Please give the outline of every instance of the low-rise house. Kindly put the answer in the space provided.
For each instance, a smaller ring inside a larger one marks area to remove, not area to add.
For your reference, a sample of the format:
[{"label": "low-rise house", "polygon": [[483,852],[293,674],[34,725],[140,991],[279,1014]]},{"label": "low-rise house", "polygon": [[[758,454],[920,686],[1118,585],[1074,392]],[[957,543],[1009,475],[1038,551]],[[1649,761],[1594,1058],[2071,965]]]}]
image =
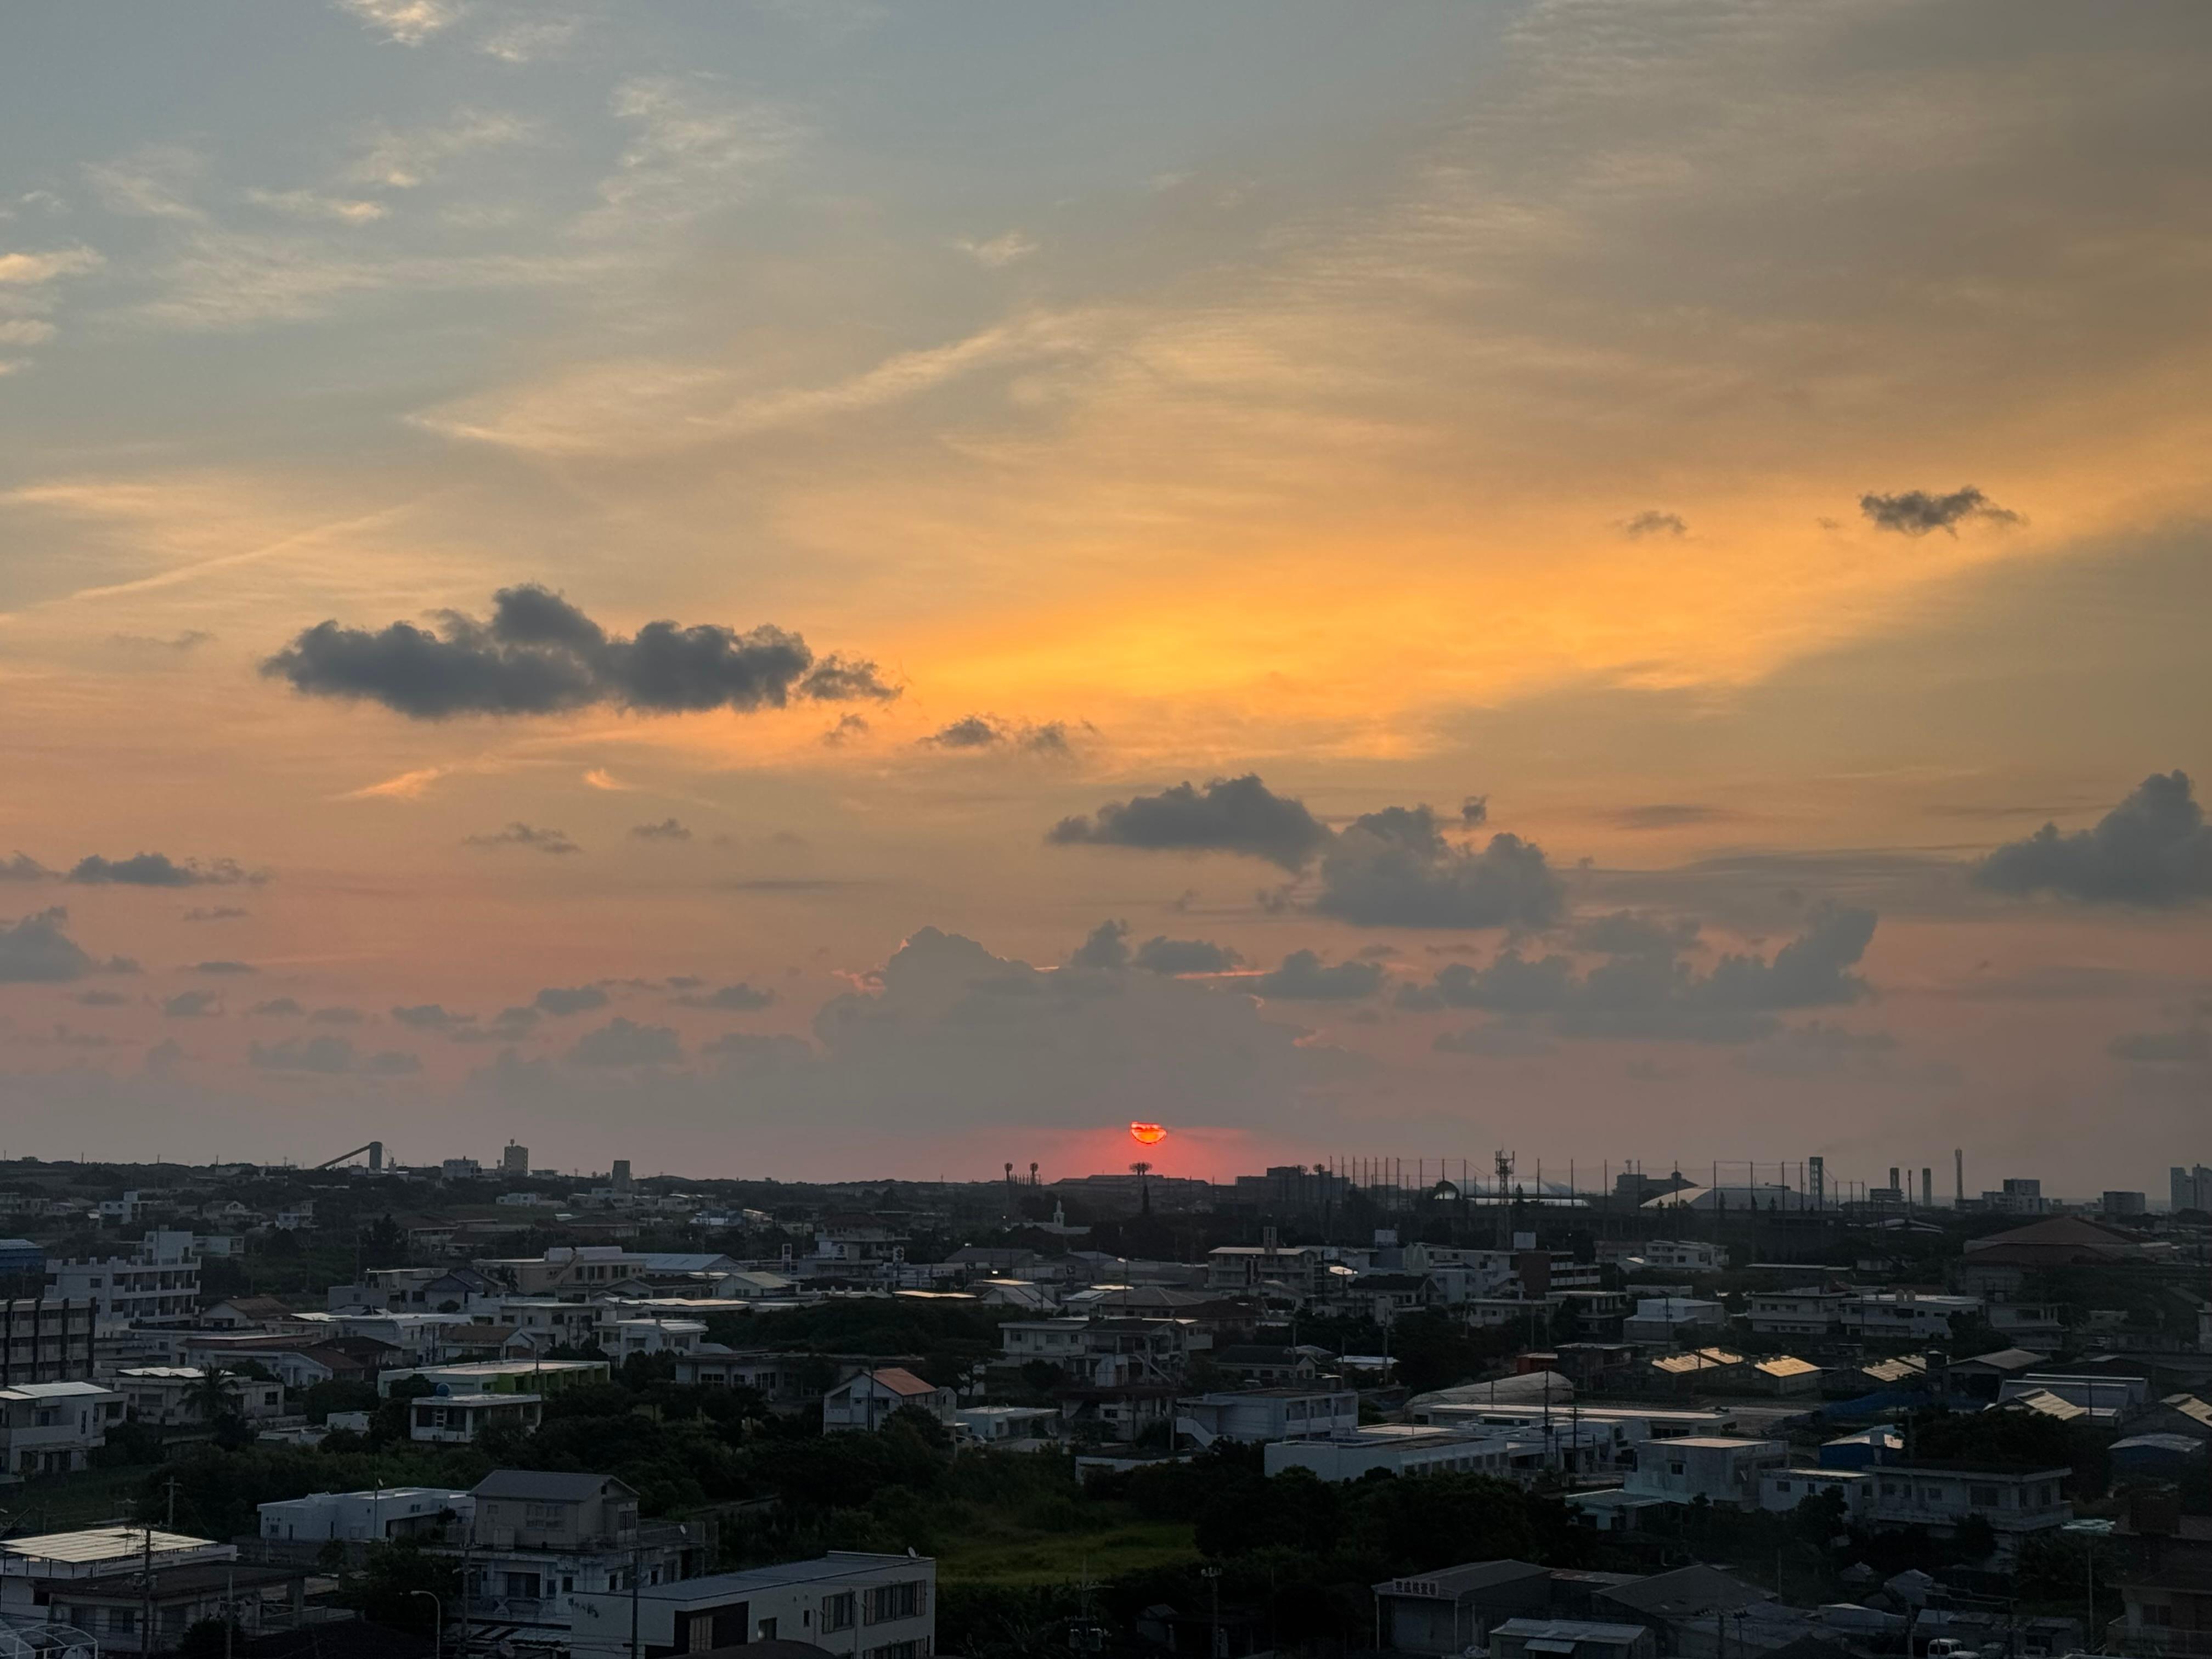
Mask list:
[{"label": "low-rise house", "polygon": [[829,1390],[823,1399],[823,1426],[825,1432],[853,1430],[869,1431],[880,1429],[897,1410],[910,1407],[949,1424],[957,1399],[954,1390],[931,1384],[901,1366],[866,1370]]},{"label": "low-rise house", "polygon": [[2118,1440],[2109,1449],[2111,1468],[2115,1480],[2158,1480],[2179,1485],[2207,1462],[2207,1443],[2203,1439],[2179,1434],[2144,1433]]},{"label": "low-rise house", "polygon": [[201,1311],[198,1322],[200,1328],[222,1331],[271,1331],[301,1332],[311,1328],[300,1322],[294,1310],[276,1297],[230,1297]]},{"label": "low-rise house", "polygon": [[846,1366],[818,1355],[754,1350],[732,1350],[717,1344],[702,1343],[677,1359],[676,1379],[679,1383],[750,1389],[762,1395],[772,1406],[799,1405],[817,1398],[822,1390],[816,1383],[827,1369],[831,1381],[842,1380],[850,1370],[862,1369],[856,1362]]},{"label": "low-rise house", "polygon": [[1353,1481],[1377,1471],[1403,1477],[1435,1474],[1476,1474],[1528,1486],[1553,1472],[1588,1473],[1606,1466],[1614,1443],[1608,1431],[1563,1419],[1547,1428],[1461,1430],[1407,1425],[1376,1425],[1340,1432],[1325,1440],[1287,1440],[1268,1443],[1263,1455],[1265,1471],[1271,1476],[1293,1468],[1307,1469],[1326,1482]]},{"label": "low-rise house", "polygon": [[2047,1362],[2045,1355],[2022,1347],[2011,1347],[1949,1362],[1943,1370],[1943,1385],[1949,1393],[1969,1399],[1996,1401],[2005,1381],[2043,1367]]},{"label": "low-rise house", "polygon": [[[195,1366],[128,1367],[117,1371],[112,1380],[131,1419],[156,1428],[209,1427],[207,1370]],[[264,1421],[284,1414],[284,1390],[281,1382],[225,1374],[222,1383],[231,1413],[250,1422]]]},{"label": "low-rise house", "polygon": [[[98,1653],[137,1655],[173,1651],[186,1629],[227,1613],[248,1638],[291,1629],[333,1615],[305,1606],[306,1569],[239,1562],[235,1546],[181,1534],[118,1525],[0,1542],[0,1613],[42,1635],[36,1650],[73,1655],[80,1650],[66,1632],[73,1629],[96,1638]],[[55,1638],[50,1644],[42,1637],[50,1627]]]},{"label": "low-rise house", "polygon": [[1947,1534],[1970,1516],[1987,1522],[2002,1540],[2023,1534],[2057,1528],[2072,1518],[2072,1508],[2063,1494],[2069,1469],[1992,1466],[1923,1461],[1881,1466],[1875,1472],[1878,1482],[1864,1511],[1873,1525],[1923,1527]]},{"label": "low-rise house", "polygon": [[640,1587],[638,1593],[579,1590],[568,1598],[574,1610],[569,1650],[575,1659],[619,1659],[631,1653],[634,1615],[638,1644],[647,1654],[720,1654],[772,1643],[764,1651],[780,1656],[823,1652],[859,1659],[927,1659],[935,1650],[935,1562],[926,1557],[833,1551],[819,1559]]},{"label": "low-rise house", "polygon": [[2026,1396],[2045,1393],[2085,1410],[2091,1420],[2106,1425],[2122,1422],[2150,1407],[2152,1389],[2147,1378],[2128,1375],[2087,1375],[2032,1371],[2006,1379],[2000,1386],[1996,1404],[2002,1405]]},{"label": "low-rise house", "polygon": [[1985,1306],[1984,1317],[1992,1328],[2015,1346],[2033,1350],[2047,1356],[2058,1351],[2065,1340],[2065,1325],[2058,1310],[2047,1304],[2016,1302],[1993,1297]]},{"label": "low-rise house", "polygon": [[301,1498],[259,1504],[259,1537],[269,1541],[324,1543],[329,1541],[392,1541],[404,1537],[428,1542],[444,1540],[450,1532],[466,1529],[473,1516],[476,1499],[469,1491],[401,1486],[344,1492],[317,1492]]},{"label": "low-rise house", "polygon": [[108,1428],[123,1419],[124,1397],[115,1390],[87,1382],[53,1382],[21,1384],[0,1389],[0,1476],[12,1482],[35,1476],[76,1472],[86,1468],[90,1452],[105,1445]]},{"label": "low-rise house", "polygon": [[1745,1355],[1715,1346],[1656,1358],[1646,1363],[1644,1386],[1662,1393],[1735,1392],[1746,1387],[1752,1373]]},{"label": "low-rise house", "polygon": [[1694,1621],[1733,1616],[1739,1623],[1750,1610],[1777,1601],[1775,1595],[1711,1566],[1694,1565],[1596,1589],[1591,1599],[1601,1617],[1610,1616],[1644,1626],[1656,1638],[1660,1652],[1679,1653],[1693,1644],[1684,1640]]},{"label": "low-rise house", "polygon": [[1783,1441],[1696,1435],[1642,1443],[1632,1448],[1634,1466],[1623,1485],[1630,1495],[1659,1498],[1684,1504],[1701,1498],[1711,1504],[1747,1509],[1758,1506],[1760,1480],[1766,1472],[1784,1468],[1790,1460],[1787,1444]]},{"label": "low-rise house", "polygon": [[1333,1358],[1326,1351],[1309,1346],[1277,1346],[1254,1344],[1232,1344],[1215,1348],[1207,1357],[1214,1370],[1223,1376],[1253,1385],[1274,1386],[1310,1382],[1321,1375],[1324,1363]]},{"label": "low-rise house", "polygon": [[2146,1407],[2134,1425],[2141,1432],[2179,1435],[2202,1441],[2212,1440],[2212,1402],[2186,1392],[2176,1392]]},{"label": "low-rise house", "polygon": [[428,1443],[472,1443],[488,1430],[498,1428],[526,1432],[535,1429],[542,1418],[543,1401],[538,1395],[508,1392],[454,1393],[443,1386],[438,1393],[416,1399],[409,1405],[410,1439]]},{"label": "low-rise house", "polygon": [[1285,1387],[1208,1393],[1178,1401],[1176,1428],[1204,1447],[1220,1438],[1257,1443],[1327,1438],[1358,1427],[1358,1395],[1354,1390]]},{"label": "low-rise house", "polygon": [[1820,1468],[1833,1469],[1866,1469],[1881,1463],[1901,1461],[1904,1449],[1904,1435],[1893,1426],[1883,1425],[1824,1442],[1817,1455]]},{"label": "low-rise house", "polygon": [[2106,1632],[2118,1652],[2141,1659],[2200,1659],[2212,1652],[2212,1556],[2198,1550],[2168,1552],[2152,1565],[2130,1571],[2119,1583],[2124,1613]]},{"label": "low-rise house", "polygon": [[1654,1270],[1712,1273],[1724,1270],[1728,1265],[1726,1249],[1719,1243],[1705,1241],[1650,1239],[1634,1247],[1632,1254]]}]

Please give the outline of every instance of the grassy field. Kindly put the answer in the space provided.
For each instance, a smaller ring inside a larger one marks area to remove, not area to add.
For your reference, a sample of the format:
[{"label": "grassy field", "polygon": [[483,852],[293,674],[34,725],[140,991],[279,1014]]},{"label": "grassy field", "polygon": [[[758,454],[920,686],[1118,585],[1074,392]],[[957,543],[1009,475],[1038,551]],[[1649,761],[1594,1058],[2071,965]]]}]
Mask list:
[{"label": "grassy field", "polygon": [[1048,1533],[989,1528],[965,1534],[956,1545],[939,1550],[938,1570],[942,1582],[1018,1586],[1074,1583],[1087,1577],[1101,1581],[1133,1571],[1198,1559],[1188,1522],[1133,1521],[1090,1533]]}]

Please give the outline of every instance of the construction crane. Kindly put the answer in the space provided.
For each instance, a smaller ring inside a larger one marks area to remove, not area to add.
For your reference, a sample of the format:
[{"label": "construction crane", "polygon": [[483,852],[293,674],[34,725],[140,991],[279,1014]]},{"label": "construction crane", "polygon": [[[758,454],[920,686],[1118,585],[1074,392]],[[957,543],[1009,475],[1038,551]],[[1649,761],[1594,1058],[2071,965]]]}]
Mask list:
[{"label": "construction crane", "polygon": [[383,1166],[383,1144],[380,1139],[372,1141],[310,1167],[315,1170],[328,1169],[364,1153],[368,1156],[369,1169],[373,1171],[380,1171]]}]

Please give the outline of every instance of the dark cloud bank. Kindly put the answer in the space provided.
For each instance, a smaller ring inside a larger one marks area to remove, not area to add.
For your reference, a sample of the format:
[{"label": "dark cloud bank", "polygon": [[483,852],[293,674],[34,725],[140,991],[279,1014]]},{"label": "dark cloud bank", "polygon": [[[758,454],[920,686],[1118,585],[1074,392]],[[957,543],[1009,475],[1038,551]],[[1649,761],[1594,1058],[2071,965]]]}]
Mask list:
[{"label": "dark cloud bank", "polygon": [[2187,775],[2178,770],[2146,778],[2124,801],[2089,830],[2064,834],[2049,822],[2030,837],[1998,847],[1976,868],[1975,881],[1987,890],[2019,896],[2046,892],[2087,902],[2168,908],[2212,896],[2212,836]]},{"label": "dark cloud bank", "polygon": [[1995,504],[1977,487],[1966,486],[1942,495],[1915,489],[1888,495],[1870,492],[1861,496],[1861,511],[1878,528],[1917,537],[1939,530],[1955,535],[1958,524],[1972,518],[2004,525],[2022,523],[2020,514]]},{"label": "dark cloud bank", "polygon": [[611,634],[562,597],[535,584],[499,589],[488,622],[454,611],[440,614],[434,631],[398,621],[375,631],[326,621],[307,629],[262,665],[263,672],[307,695],[375,702],[413,719],[433,720],[468,714],[538,715],[604,705],[652,713],[781,708],[795,698],[823,702],[888,701],[898,695],[869,660],[833,655],[817,659],[799,635],[767,624],[743,632],[724,626],[653,621],[629,637]]}]

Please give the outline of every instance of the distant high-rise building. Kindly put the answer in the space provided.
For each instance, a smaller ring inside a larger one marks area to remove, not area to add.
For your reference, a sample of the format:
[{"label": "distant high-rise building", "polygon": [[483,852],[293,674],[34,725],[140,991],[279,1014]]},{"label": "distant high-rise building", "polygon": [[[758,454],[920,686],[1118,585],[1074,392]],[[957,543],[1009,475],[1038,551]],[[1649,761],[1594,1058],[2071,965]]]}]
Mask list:
[{"label": "distant high-rise building", "polygon": [[2170,1172],[2171,1191],[2171,1207],[2174,1210],[2212,1211],[2212,1168],[2199,1164],[2188,1169],[2173,1165]]},{"label": "distant high-rise building", "polygon": [[2106,1216],[2114,1218],[2143,1216],[2148,1211],[2147,1195],[2142,1192],[2107,1190],[2101,1194],[2100,1210]]},{"label": "distant high-rise building", "polygon": [[510,1176],[527,1176],[529,1170],[529,1149],[510,1139],[503,1150],[501,1164],[501,1173]]},{"label": "distant high-rise building", "polygon": [[630,1161],[626,1159],[613,1160],[611,1185],[617,1193],[627,1193],[632,1189],[633,1182]]}]

